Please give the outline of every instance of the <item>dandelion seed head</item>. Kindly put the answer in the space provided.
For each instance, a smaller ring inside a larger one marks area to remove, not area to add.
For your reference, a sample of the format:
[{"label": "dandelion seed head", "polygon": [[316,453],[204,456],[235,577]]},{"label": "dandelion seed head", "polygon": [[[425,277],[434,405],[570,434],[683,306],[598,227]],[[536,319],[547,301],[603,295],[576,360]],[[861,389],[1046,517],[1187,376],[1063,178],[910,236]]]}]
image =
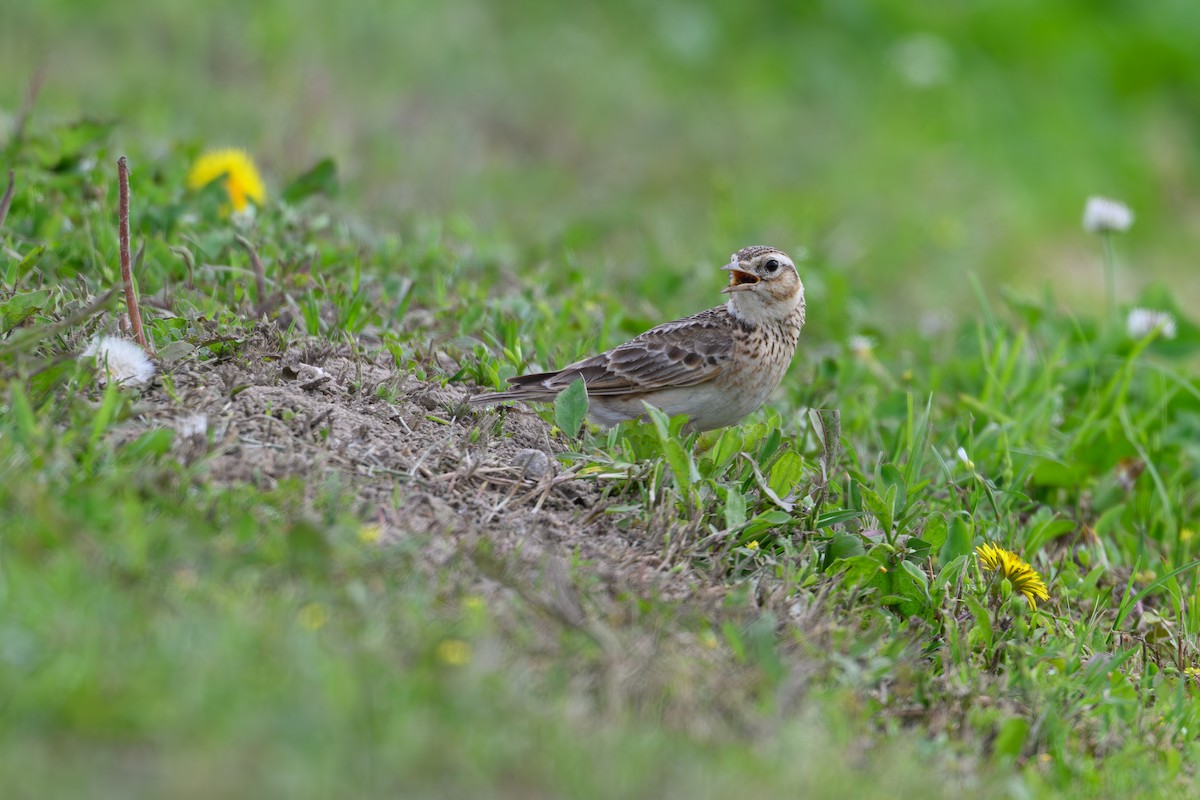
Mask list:
[{"label": "dandelion seed head", "polygon": [[1125,232],[1133,224],[1134,216],[1130,208],[1123,203],[1119,201],[1097,196],[1088,197],[1085,207],[1082,224],[1085,231],[1091,233],[1116,232]]},{"label": "dandelion seed head", "polygon": [[1126,329],[1129,336],[1135,339],[1141,339],[1156,331],[1165,339],[1174,339],[1177,334],[1177,327],[1175,317],[1170,312],[1138,307],[1129,312],[1126,322]]},{"label": "dandelion seed head", "polygon": [[81,354],[79,358],[94,358],[99,372],[99,379],[102,385],[110,380],[127,385],[146,385],[155,375],[155,367],[141,347],[134,342],[117,337],[105,336],[96,336]]},{"label": "dandelion seed head", "polygon": [[235,148],[213,149],[203,154],[194,164],[188,174],[186,183],[189,189],[198,190],[219,179],[223,179],[223,184],[234,212],[244,212],[251,203],[262,205],[265,200],[265,188],[257,168],[253,161],[245,151]]}]

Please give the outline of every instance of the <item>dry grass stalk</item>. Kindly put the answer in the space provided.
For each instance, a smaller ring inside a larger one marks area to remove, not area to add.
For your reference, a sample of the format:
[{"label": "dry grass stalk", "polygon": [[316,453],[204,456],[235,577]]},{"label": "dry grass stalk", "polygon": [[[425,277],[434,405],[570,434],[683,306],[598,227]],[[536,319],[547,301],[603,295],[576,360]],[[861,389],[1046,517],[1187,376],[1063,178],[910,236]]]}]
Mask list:
[{"label": "dry grass stalk", "polygon": [[243,236],[237,234],[236,239],[250,257],[255,278],[256,288],[256,296],[259,313],[265,308],[265,272],[263,264],[253,244]]},{"label": "dry grass stalk", "polygon": [[123,155],[118,161],[119,195],[119,230],[121,271],[133,339],[149,354],[153,355],[144,333],[137,295],[133,280],[130,250],[129,197],[128,168],[126,159]]},{"label": "dry grass stalk", "polygon": [[14,171],[10,169],[8,173],[8,182],[6,190],[2,198],[0,198],[0,227],[2,227],[6,218],[15,190],[15,182]]}]

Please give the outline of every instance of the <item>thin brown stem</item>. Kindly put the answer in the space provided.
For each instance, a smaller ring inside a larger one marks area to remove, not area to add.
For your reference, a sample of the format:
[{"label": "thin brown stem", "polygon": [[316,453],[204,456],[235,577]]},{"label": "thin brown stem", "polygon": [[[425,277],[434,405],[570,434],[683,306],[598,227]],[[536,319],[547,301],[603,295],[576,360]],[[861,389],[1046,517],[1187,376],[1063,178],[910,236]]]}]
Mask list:
[{"label": "thin brown stem", "polygon": [[133,339],[148,353],[153,354],[148,344],[143,330],[142,321],[133,279],[130,250],[129,201],[128,167],[126,159],[123,155],[118,161],[119,195],[119,230],[121,271]]},{"label": "thin brown stem", "polygon": [[171,252],[177,255],[184,261],[187,271],[187,279],[186,288],[190,290],[194,289],[194,259],[189,249],[182,246],[170,248]]},{"label": "thin brown stem", "polygon": [[10,169],[8,173],[8,182],[6,190],[2,198],[0,198],[0,227],[2,227],[8,213],[15,190],[15,180],[14,171]]},{"label": "thin brown stem", "polygon": [[44,64],[39,67],[30,80],[26,90],[25,98],[14,123],[11,137],[6,148],[10,158],[15,155],[24,138],[25,130],[45,80],[46,69]]},{"label": "thin brown stem", "polygon": [[253,244],[247,238],[237,234],[236,239],[241,246],[246,250],[251,260],[255,278],[257,305],[260,310],[265,308],[265,273],[263,264]]}]

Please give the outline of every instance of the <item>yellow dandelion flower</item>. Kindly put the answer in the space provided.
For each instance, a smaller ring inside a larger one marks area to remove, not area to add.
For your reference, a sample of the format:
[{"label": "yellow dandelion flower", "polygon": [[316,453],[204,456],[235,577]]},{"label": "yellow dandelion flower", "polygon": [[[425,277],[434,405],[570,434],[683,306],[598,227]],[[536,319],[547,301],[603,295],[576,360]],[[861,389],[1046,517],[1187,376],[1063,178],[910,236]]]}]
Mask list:
[{"label": "yellow dandelion flower", "polygon": [[470,644],[462,640],[454,639],[440,641],[436,649],[436,657],[440,662],[452,666],[461,666],[466,664],[470,661],[472,653]]},{"label": "yellow dandelion flower", "polygon": [[1023,595],[1029,603],[1031,610],[1036,609],[1036,600],[1048,600],[1049,596],[1047,587],[1037,572],[1027,563],[1020,559],[1016,553],[1003,549],[988,542],[976,548],[976,553],[982,567],[996,572],[1011,583],[1014,590]]},{"label": "yellow dandelion flower", "polygon": [[192,167],[187,177],[188,189],[198,190],[219,179],[224,179],[224,187],[234,211],[243,211],[252,200],[257,206],[265,202],[265,189],[256,165],[245,151],[234,148],[209,150],[199,158]]}]

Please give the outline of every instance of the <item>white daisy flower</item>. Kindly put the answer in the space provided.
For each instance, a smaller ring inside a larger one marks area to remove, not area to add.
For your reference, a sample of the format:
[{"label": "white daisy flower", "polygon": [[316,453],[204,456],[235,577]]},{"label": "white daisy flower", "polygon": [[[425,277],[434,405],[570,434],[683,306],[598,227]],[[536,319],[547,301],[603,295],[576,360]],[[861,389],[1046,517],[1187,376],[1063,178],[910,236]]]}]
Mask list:
[{"label": "white daisy flower", "polygon": [[122,384],[133,385],[146,385],[155,375],[155,367],[141,347],[132,341],[116,337],[106,336],[97,336],[80,355],[80,358],[94,358],[101,372],[99,381],[103,384],[110,379]]},{"label": "white daisy flower", "polygon": [[1129,207],[1119,201],[1097,196],[1088,197],[1082,223],[1085,231],[1091,233],[1114,232],[1124,232],[1133,224],[1134,216]]},{"label": "white daisy flower", "polygon": [[1176,320],[1170,312],[1138,307],[1133,309],[1129,312],[1126,322],[1126,329],[1129,336],[1134,339],[1142,339],[1155,330],[1165,339],[1174,339],[1177,334]]}]

